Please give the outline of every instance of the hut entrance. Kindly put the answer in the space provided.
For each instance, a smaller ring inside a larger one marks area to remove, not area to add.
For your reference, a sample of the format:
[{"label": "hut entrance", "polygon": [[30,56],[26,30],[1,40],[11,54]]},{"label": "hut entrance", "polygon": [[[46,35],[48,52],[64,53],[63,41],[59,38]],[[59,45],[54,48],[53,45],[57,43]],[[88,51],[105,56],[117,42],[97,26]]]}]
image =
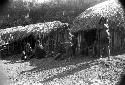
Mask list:
[{"label": "hut entrance", "polygon": [[124,28],[117,27],[117,29],[112,29],[111,34],[111,39],[112,39],[111,43],[112,41],[111,46],[111,55],[116,55],[125,53],[125,49],[124,51],[125,47],[125,36],[124,31],[125,33]]},{"label": "hut entrance", "polygon": [[80,49],[81,47],[80,52],[81,55],[92,56],[97,57],[104,56],[108,56],[109,52],[108,54],[109,50],[108,48],[109,44],[109,41],[108,36],[106,30],[107,29],[90,29],[92,30],[82,32],[81,36],[82,36],[81,42],[80,45]]},{"label": "hut entrance", "polygon": [[[94,55],[94,48],[93,48],[95,44],[97,33],[97,29],[91,29],[93,30],[85,31],[84,34],[85,41],[81,43],[83,44],[81,45],[86,45],[86,48],[82,50],[82,55],[88,55],[89,56]],[[85,43],[87,44],[84,44]]]},{"label": "hut entrance", "polygon": [[86,32],[85,32],[84,36],[87,43],[88,47],[91,47],[94,43],[96,39],[96,31],[98,30],[94,29],[91,29],[93,30],[90,30]]},{"label": "hut entrance", "polygon": [[84,31],[80,31],[76,33],[74,33],[75,38],[74,36],[73,40],[73,44],[75,44],[71,47],[73,47],[72,50],[73,48],[73,53],[75,53],[75,55],[79,55],[86,56],[94,55],[94,49],[95,41],[97,41],[96,37],[97,39],[96,35],[97,37],[97,29],[90,29],[92,30]]}]

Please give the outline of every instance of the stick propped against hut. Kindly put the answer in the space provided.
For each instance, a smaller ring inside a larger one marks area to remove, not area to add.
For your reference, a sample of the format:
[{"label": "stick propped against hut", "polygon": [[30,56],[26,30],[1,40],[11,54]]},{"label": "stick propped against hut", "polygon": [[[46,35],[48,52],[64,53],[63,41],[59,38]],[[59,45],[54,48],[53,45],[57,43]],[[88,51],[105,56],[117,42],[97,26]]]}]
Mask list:
[{"label": "stick propped against hut", "polygon": [[[125,33],[125,28],[124,12],[120,4],[114,0],[108,0],[106,1],[89,8],[82,13],[75,19],[71,28],[72,33],[77,34],[76,37],[78,37],[78,44],[77,48],[82,47],[77,53],[85,48],[86,45],[83,46],[84,41],[86,42],[88,47],[87,49],[92,47],[92,49],[96,52],[94,52],[95,54],[100,56],[104,54],[105,56],[104,48],[106,52],[108,50],[110,49],[107,49],[107,45],[109,46],[110,44],[111,55],[118,52],[122,50],[124,50],[123,43],[125,43],[123,40],[125,37],[123,37]],[[110,36],[107,36],[108,34],[106,30],[109,29]],[[107,38],[110,37],[111,43],[107,42],[108,41]],[[92,38],[92,42],[94,40],[96,41],[89,45],[89,44]],[[94,37],[91,36],[95,36],[95,40]],[[108,22],[105,21],[108,20]],[[89,52],[88,54],[90,54]],[[120,49],[121,48],[123,49]]]},{"label": "stick propped against hut", "polygon": [[6,48],[5,48],[9,54],[10,50],[12,54],[17,49],[15,48],[19,49],[17,50],[22,49],[18,52],[17,53],[21,52],[24,48],[24,44],[27,42],[29,42],[32,46],[33,49],[35,45],[34,45],[36,41],[39,38],[40,39],[42,44],[43,44],[44,49],[48,54],[52,52],[53,50],[54,52],[58,50],[60,48],[56,48],[59,46],[59,42],[64,44],[64,43],[68,38],[70,36],[65,35],[69,33],[68,28],[68,24],[66,23],[62,23],[59,21],[54,21],[52,22],[40,23],[28,25],[24,27],[21,26],[15,27],[4,29],[3,28],[0,32],[0,46],[3,47],[1,46],[6,46]]}]

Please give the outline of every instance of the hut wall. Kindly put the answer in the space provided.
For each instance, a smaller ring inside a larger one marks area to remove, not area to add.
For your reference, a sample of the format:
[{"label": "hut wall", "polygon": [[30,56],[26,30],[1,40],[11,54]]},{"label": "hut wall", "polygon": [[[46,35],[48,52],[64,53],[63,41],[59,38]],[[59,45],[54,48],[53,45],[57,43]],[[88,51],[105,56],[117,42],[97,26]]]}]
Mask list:
[{"label": "hut wall", "polygon": [[[99,36],[98,39],[100,41],[96,41],[99,43],[97,43],[99,46],[100,52],[101,54],[99,55],[102,55],[102,56],[105,55],[106,50],[105,52],[103,48],[107,47],[109,43],[111,54],[111,55],[115,55],[119,53],[120,51],[124,50],[123,47],[124,42],[123,44],[123,37],[122,39],[123,35],[119,29],[113,28],[114,29],[110,28],[110,32],[111,36],[110,35],[111,39],[111,43],[108,42],[110,41],[107,41],[106,37],[108,37],[106,31],[104,29],[100,30],[99,34],[101,34],[97,36]],[[103,53],[103,55],[102,54]]]},{"label": "hut wall", "polygon": [[51,56],[53,51],[54,55],[58,54],[59,53],[65,53],[66,55],[66,49],[71,46],[70,45],[69,43],[72,42],[70,40],[69,33],[69,29],[68,31],[67,27],[63,27],[62,25],[62,27],[55,31],[50,32],[48,36],[43,39],[44,45],[43,45],[45,50],[47,53],[47,54]]},{"label": "hut wall", "polygon": [[[82,55],[85,55],[84,51],[82,51],[86,48],[87,48],[91,47],[94,43],[93,40],[94,42],[94,38],[91,37],[96,36],[96,40],[97,39],[95,43],[96,47],[95,45],[96,48],[92,49],[95,50],[93,49],[99,50],[96,52],[100,52],[100,53],[97,54],[104,56],[102,55],[107,56],[108,52],[108,44],[110,47],[110,49],[111,55],[115,55],[122,52],[125,52],[125,35],[124,31],[125,33],[124,29],[123,29],[119,27],[112,28],[114,27],[110,28],[111,41],[110,45],[109,42],[108,36],[106,32],[106,29],[95,30],[96,32],[97,33],[93,35],[93,33],[92,33],[88,31],[89,32],[85,31],[79,31],[72,34],[76,37],[73,38],[73,45],[74,43],[73,47],[75,48],[75,51],[72,52],[75,52],[75,55],[80,55],[82,54],[80,53],[84,53]],[[86,49],[86,51],[88,50],[90,49]],[[102,54],[100,54],[101,52],[102,52]],[[90,33],[90,35],[88,34]]]},{"label": "hut wall", "polygon": [[[111,53],[111,55],[116,55],[122,51],[123,49],[124,51],[123,46],[123,37],[122,39],[123,35],[120,29],[118,28],[119,29],[114,28],[110,28],[110,33],[111,37],[110,35],[111,41],[109,44]],[[104,45],[106,45],[105,41],[107,40],[104,39],[107,39],[105,38],[109,36],[106,36],[105,30],[101,30],[103,31],[100,31],[100,39],[99,37],[100,44],[100,48],[99,48],[101,52],[101,48],[102,49]],[[107,43],[108,43],[109,42],[107,42]],[[108,49],[107,48],[107,50],[108,50]],[[103,53],[104,53],[104,52],[103,51]]]},{"label": "hut wall", "polygon": [[69,33],[70,31],[69,32],[68,27],[63,27],[57,31],[56,34],[55,44],[56,42],[54,51],[58,53],[59,51],[59,53],[63,53],[67,55],[68,57],[69,55],[69,50],[68,50],[71,46],[71,38],[70,40],[71,37]]},{"label": "hut wall", "polygon": [[116,29],[113,34],[114,34],[113,37],[114,37],[113,40],[115,41],[111,42],[114,44],[114,47],[112,47],[113,49],[113,54],[118,54],[122,52],[123,50],[124,52],[124,37],[122,36],[124,36],[121,30],[120,29]]},{"label": "hut wall", "polygon": [[118,34],[118,30],[115,30],[114,35],[114,48],[113,46],[114,50],[114,53],[117,53],[119,51],[120,41],[120,36]]}]

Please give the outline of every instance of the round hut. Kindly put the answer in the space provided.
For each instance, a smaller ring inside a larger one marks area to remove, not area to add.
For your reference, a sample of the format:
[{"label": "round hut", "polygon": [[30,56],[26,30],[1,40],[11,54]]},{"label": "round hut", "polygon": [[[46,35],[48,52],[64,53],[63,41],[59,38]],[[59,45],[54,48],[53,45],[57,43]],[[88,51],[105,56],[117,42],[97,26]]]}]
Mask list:
[{"label": "round hut", "polygon": [[[68,28],[68,24],[66,23],[62,23],[59,21],[52,21],[54,22],[49,22],[33,24],[29,25],[23,27],[23,26],[14,27],[5,29],[1,29],[0,32],[0,50],[1,50],[0,52],[1,56],[6,56],[13,55],[21,53],[24,48],[24,47],[27,42],[31,44],[32,49],[34,49],[35,45],[37,39],[40,39],[41,44],[43,45],[44,49],[47,53],[48,54],[49,54],[53,51],[57,51],[59,48],[57,49],[57,47],[59,43],[57,41],[60,39],[62,39],[62,37],[65,37],[63,43],[67,37],[68,38],[65,33],[68,33],[63,30],[69,30],[65,28]],[[62,34],[60,34],[60,31],[64,33]],[[55,48],[56,50],[54,50]]]},{"label": "round hut", "polygon": [[[125,28],[124,30],[125,25],[124,18],[124,12],[120,4],[115,0],[107,0],[107,1],[100,3],[94,6],[89,8],[82,13],[77,17],[76,18],[73,22],[72,26],[71,27],[71,32],[76,35],[77,40],[76,53],[78,53],[78,54],[85,49],[89,50],[86,52],[90,52],[89,51],[91,52],[87,54],[89,54],[102,56],[104,54],[105,56],[104,48],[108,55],[109,53],[109,51],[107,51],[108,50],[110,50],[110,54],[113,55],[119,53],[123,51],[125,47],[125,40],[124,42],[125,36],[124,37],[125,32]],[[85,45],[83,44],[86,43]]]}]

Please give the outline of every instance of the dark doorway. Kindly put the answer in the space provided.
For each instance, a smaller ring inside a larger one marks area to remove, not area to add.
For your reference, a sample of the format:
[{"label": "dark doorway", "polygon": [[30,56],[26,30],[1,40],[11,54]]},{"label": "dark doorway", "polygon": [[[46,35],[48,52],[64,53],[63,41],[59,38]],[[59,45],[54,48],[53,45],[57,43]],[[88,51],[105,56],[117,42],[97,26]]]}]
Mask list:
[{"label": "dark doorway", "polygon": [[92,29],[84,33],[84,36],[88,46],[89,47],[93,45],[95,40],[96,40],[96,34],[97,30],[96,29]]},{"label": "dark doorway", "polygon": [[84,34],[85,41],[84,41],[80,44],[85,45],[81,47],[83,48],[82,51],[82,55],[89,56],[94,56],[95,55],[95,51],[94,46],[95,48],[95,42],[97,39],[97,30],[95,29],[90,29],[92,30],[85,31]]}]

